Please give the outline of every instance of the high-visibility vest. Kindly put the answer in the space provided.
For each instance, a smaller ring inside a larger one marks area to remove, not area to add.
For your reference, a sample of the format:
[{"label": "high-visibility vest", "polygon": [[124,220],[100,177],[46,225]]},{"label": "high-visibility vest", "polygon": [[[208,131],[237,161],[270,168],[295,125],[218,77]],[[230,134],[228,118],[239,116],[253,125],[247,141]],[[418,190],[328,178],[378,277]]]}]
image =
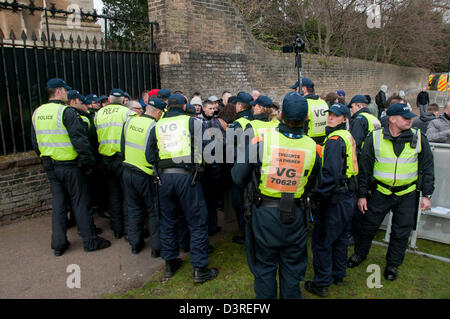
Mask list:
[{"label": "high-visibility vest", "polygon": [[[181,163],[186,161],[191,162],[191,136],[189,128],[190,117],[186,115],[180,115],[178,116],[164,118],[158,121],[155,127],[155,129],[160,160],[172,159],[175,162]],[[195,159],[196,163],[202,163],[202,157],[197,156]]]},{"label": "high-visibility vest", "polygon": [[[416,189],[416,182],[418,178],[418,156],[421,151],[421,134],[420,130],[412,129],[413,134],[417,134],[417,143],[415,148],[411,147],[410,143],[406,143],[404,149],[398,158],[394,151],[392,142],[390,140],[384,139],[382,129],[372,131],[373,136],[373,140],[375,160],[373,171],[374,178],[384,184],[395,187],[411,185],[406,189],[402,191],[393,193],[398,196],[410,193]],[[391,195],[392,191],[378,184],[377,186],[377,190],[386,195]]]},{"label": "high-visibility vest", "polygon": [[292,139],[285,136],[276,130],[272,129],[264,133],[264,141],[263,156],[260,181],[259,186],[259,190],[263,195],[275,198],[281,198],[283,193],[293,193],[295,198],[299,198],[304,194],[304,189],[315,163],[316,157],[316,143],[309,137],[305,135],[298,139]]},{"label": "high-visibility vest", "polygon": [[263,134],[269,130],[278,127],[280,122],[278,120],[272,121],[253,120],[249,122],[254,132],[254,137],[257,137]]},{"label": "high-visibility vest", "polygon": [[381,123],[374,115],[364,112],[358,115],[362,116],[367,119],[368,125],[368,133],[369,133],[377,129],[381,128]]},{"label": "high-visibility vest", "polygon": [[146,117],[132,117],[127,120],[124,129],[125,148],[124,155],[124,163],[132,165],[140,169],[144,172],[150,175],[153,175],[153,166],[146,161],[145,150],[150,134],[151,129],[156,125],[156,120]]},{"label": "high-visibility vest", "polygon": [[[342,138],[345,143],[346,147],[346,168],[345,177],[348,178],[358,175],[359,170],[358,165],[356,149],[356,144],[354,139],[350,132],[346,130],[338,130],[329,134],[324,142],[323,153],[325,152],[327,146],[326,142],[331,139],[337,139],[338,137]],[[325,157],[322,155],[322,164]]]},{"label": "high-visibility vest", "polygon": [[307,135],[310,137],[325,137],[326,133],[325,129],[327,125],[327,121],[328,115],[325,111],[329,110],[328,104],[324,100],[319,98],[318,100],[307,99],[308,105],[308,117],[309,121],[308,126],[308,131]]},{"label": "high-visibility vest", "polygon": [[80,115],[80,117],[83,121],[84,122],[87,124],[88,129],[89,129],[91,124],[89,118],[83,115]]},{"label": "high-visibility vest", "polygon": [[123,126],[130,115],[136,115],[136,113],[122,105],[114,104],[109,104],[96,112],[94,122],[97,132],[99,147],[99,154],[106,156],[111,156],[120,151],[120,143]]},{"label": "high-visibility vest", "polygon": [[78,154],[72,144],[66,128],[63,122],[63,113],[68,106],[55,103],[49,103],[40,106],[33,112],[32,120],[41,157],[48,156],[57,161],[70,161],[77,158]]},{"label": "high-visibility vest", "polygon": [[239,118],[234,121],[237,122],[241,125],[243,131],[244,129],[245,131],[246,126],[251,122],[248,118],[244,117]]}]

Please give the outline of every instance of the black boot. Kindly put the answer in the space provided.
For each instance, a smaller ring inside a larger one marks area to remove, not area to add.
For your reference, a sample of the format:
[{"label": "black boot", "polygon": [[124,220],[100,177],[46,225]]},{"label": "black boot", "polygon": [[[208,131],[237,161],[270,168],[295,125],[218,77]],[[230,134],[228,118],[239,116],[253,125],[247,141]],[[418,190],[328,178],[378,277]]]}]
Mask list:
[{"label": "black boot", "polygon": [[385,270],[384,271],[384,276],[386,280],[388,280],[392,281],[396,280],[398,276],[398,272],[397,267],[391,266],[386,266]]},{"label": "black boot", "polygon": [[182,265],[183,261],[181,258],[175,258],[177,259],[167,260],[166,263],[165,278],[170,278],[174,276],[174,275],[177,271]]},{"label": "black boot", "polygon": [[152,258],[159,258],[160,256],[160,252],[159,248],[158,250],[153,250],[152,248],[151,254]]},{"label": "black boot", "polygon": [[139,254],[141,251],[145,246],[145,242],[143,241],[142,241],[137,244],[138,245],[132,246],[132,254]]},{"label": "black boot", "polygon": [[87,247],[83,247],[86,252],[90,252],[107,248],[111,246],[111,242],[101,237],[94,238],[96,239],[90,241],[88,246]]},{"label": "black boot", "polygon": [[321,287],[315,286],[313,282],[311,281],[306,281],[305,284],[305,289],[309,292],[318,296],[323,297],[327,297],[328,295],[328,287]]},{"label": "black boot", "polygon": [[54,250],[54,255],[57,256],[62,256],[63,254],[68,248],[70,246],[70,242],[68,241],[66,241],[66,242],[61,249]]},{"label": "black boot", "polygon": [[332,276],[333,280],[333,283],[336,285],[340,286],[344,285],[343,280],[343,278],[335,276]]},{"label": "black boot", "polygon": [[209,268],[206,267],[202,268],[195,268],[194,271],[193,278],[195,283],[202,283],[209,280],[216,278],[218,275],[218,270],[215,268]]},{"label": "black boot", "polygon": [[362,262],[366,259],[355,253],[348,259],[347,263],[347,267],[349,268],[353,268],[357,266],[362,263]]}]

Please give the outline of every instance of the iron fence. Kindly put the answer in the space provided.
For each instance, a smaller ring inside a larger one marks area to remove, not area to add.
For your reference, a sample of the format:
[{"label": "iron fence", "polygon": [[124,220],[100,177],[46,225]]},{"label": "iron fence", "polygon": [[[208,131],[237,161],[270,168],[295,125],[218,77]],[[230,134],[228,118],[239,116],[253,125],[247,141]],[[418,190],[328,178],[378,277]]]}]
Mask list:
[{"label": "iron fence", "polygon": [[[118,19],[124,22],[148,24],[152,40],[148,43],[141,43],[134,41],[111,41],[106,38],[81,39],[80,35],[66,38],[61,34],[50,33],[48,27],[38,35],[33,31],[30,35],[23,30],[19,36],[12,29],[7,38],[0,29],[0,154],[4,155],[31,150],[30,134],[32,113],[40,105],[46,102],[46,84],[49,78],[61,77],[72,87],[85,95],[92,93],[99,95],[107,94],[112,88],[122,88],[137,99],[144,90],[160,87],[159,66],[159,52],[153,41],[153,27],[158,23]],[[52,7],[50,9],[35,7],[32,0],[29,5],[14,3],[0,2],[0,10],[7,9],[14,13],[27,9],[31,15],[35,11],[49,11],[51,16],[72,13]],[[98,15],[94,13],[82,13],[87,17],[95,17],[113,21],[114,18]]]}]

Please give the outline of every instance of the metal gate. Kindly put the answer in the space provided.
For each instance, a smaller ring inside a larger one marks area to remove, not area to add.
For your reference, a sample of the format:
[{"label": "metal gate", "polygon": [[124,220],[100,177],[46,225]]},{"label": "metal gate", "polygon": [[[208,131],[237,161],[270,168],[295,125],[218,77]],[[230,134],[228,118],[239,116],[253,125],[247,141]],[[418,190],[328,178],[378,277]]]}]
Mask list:
[{"label": "metal gate", "polygon": [[28,34],[24,31],[17,35],[12,30],[6,35],[0,30],[0,155],[4,155],[31,150],[31,115],[36,108],[47,101],[46,84],[49,78],[61,77],[73,88],[79,90],[82,95],[93,93],[106,96],[112,88],[121,88],[135,98],[139,99],[142,91],[160,87],[159,66],[159,51],[155,46],[153,40],[154,27],[159,26],[156,22],[115,19],[98,14],[81,12],[83,19],[104,19],[107,28],[108,20],[117,20],[129,23],[147,23],[151,41],[143,43],[128,41],[111,41],[105,37],[100,39],[76,36],[50,33],[48,29],[48,16],[65,15],[74,13],[53,8],[35,7],[32,0],[29,5],[18,4],[16,0],[12,4],[5,1],[0,3],[0,10],[8,10],[13,13],[28,11],[32,14],[38,10],[45,18],[47,25],[45,32]]}]

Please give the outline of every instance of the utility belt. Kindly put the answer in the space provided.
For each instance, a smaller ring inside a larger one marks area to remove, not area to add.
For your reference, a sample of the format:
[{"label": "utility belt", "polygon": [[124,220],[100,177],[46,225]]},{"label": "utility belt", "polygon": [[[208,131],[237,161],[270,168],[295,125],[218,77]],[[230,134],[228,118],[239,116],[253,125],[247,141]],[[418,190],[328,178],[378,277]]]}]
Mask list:
[{"label": "utility belt", "polygon": [[[262,194],[257,194],[253,202],[257,208],[262,206],[264,207],[279,208],[281,203],[281,198],[279,198],[269,197]],[[294,199],[293,201],[295,206],[297,206],[303,208],[305,207],[305,204],[303,198],[298,198],[300,199]]]},{"label": "utility belt", "polygon": [[376,180],[376,183],[384,188],[385,188],[392,192],[393,193],[401,192],[418,183],[415,181],[409,184],[400,186],[391,186]]},{"label": "utility belt", "polygon": [[43,156],[44,157],[41,157],[43,166],[45,171],[50,171],[54,169],[54,166],[78,166],[78,161],[77,159],[73,160],[63,161],[59,161],[55,160],[48,156]]},{"label": "utility belt", "polygon": [[186,169],[182,168],[167,168],[163,169],[160,169],[161,172],[159,173],[164,174],[176,174],[191,175],[191,170]]}]

